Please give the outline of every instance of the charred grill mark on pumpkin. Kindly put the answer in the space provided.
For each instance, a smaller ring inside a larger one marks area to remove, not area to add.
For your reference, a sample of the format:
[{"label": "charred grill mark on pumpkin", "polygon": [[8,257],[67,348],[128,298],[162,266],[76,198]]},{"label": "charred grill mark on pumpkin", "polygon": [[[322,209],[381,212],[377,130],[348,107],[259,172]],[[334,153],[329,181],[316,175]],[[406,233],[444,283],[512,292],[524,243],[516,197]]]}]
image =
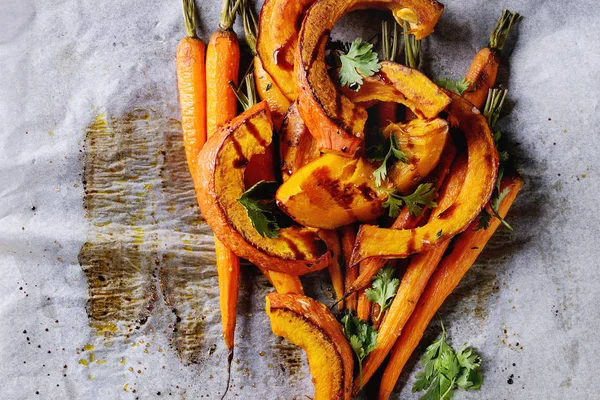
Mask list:
[{"label": "charred grill mark on pumpkin", "polygon": [[234,136],[231,140],[231,142],[233,146],[238,157],[238,158],[233,161],[233,167],[238,169],[240,168],[244,168],[248,165],[248,161],[249,161],[244,155],[243,150],[240,144],[236,139]]}]

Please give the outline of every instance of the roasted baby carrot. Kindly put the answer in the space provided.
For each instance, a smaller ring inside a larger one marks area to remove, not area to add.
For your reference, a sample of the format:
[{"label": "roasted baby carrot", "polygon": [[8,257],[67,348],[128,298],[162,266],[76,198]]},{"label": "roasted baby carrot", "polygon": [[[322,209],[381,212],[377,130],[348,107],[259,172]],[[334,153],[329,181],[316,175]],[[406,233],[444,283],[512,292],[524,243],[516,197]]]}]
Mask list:
[{"label": "roasted baby carrot", "polygon": [[209,136],[218,128],[237,115],[237,99],[229,84],[231,80],[237,87],[238,81],[240,58],[240,50],[237,36],[232,29],[235,18],[235,14],[240,4],[240,0],[232,7],[232,0],[223,0],[223,4],[219,28],[211,36],[207,47],[206,60],[207,106],[207,127]]},{"label": "roasted baby carrot", "polygon": [[[356,227],[353,225],[346,225],[339,229],[340,231],[342,250],[344,258],[345,274],[345,287],[347,288],[358,276],[359,270],[358,266],[351,267],[349,264],[356,237]],[[345,298],[345,305],[347,310],[357,312],[357,293],[352,293]]]},{"label": "roasted baby carrot", "polygon": [[206,81],[205,58],[206,45],[196,36],[196,16],[194,0],[183,0],[183,6],[186,37],[180,41],[177,49],[176,62],[177,78],[184,146],[188,165],[191,175],[195,178],[195,173],[198,153],[206,141],[207,134],[206,125]]},{"label": "roasted baby carrot", "polygon": [[342,250],[338,233],[336,230],[323,230],[319,232],[319,236],[323,239],[329,249],[332,253],[331,262],[328,269],[336,297],[337,305],[339,310],[343,309],[344,305],[344,279],[342,269]]},{"label": "roasted baby carrot", "polygon": [[[494,218],[489,223],[487,229],[477,229],[479,223],[478,219],[471,223],[467,230],[458,236],[454,242],[452,250],[441,262],[429,281],[411,316],[408,320],[392,350],[390,359],[384,371],[378,395],[379,400],[388,399],[404,366],[421,339],[426,328],[440,307],[475,261],[487,243],[501,223],[500,219]],[[504,218],[515,199],[523,183],[520,177],[516,176],[502,178],[501,189],[509,188],[509,192],[500,202],[498,211],[501,217]]]},{"label": "roasted baby carrot", "polygon": [[[449,241],[445,241],[440,245],[413,257],[407,267],[395,297],[378,331],[376,346],[363,362],[363,384],[369,380],[383,362],[396,341],[403,327],[410,316],[428,281],[449,245]],[[438,206],[431,215],[430,219],[436,218],[453,204],[463,185],[467,169],[467,155],[463,153],[456,158],[453,164],[452,169],[441,190]],[[360,389],[355,379],[354,392],[356,395]]]},{"label": "roasted baby carrot", "polygon": [[466,75],[465,80],[469,85],[468,89],[463,93],[463,97],[468,100],[478,108],[482,107],[487,97],[489,89],[493,87],[495,83],[500,61],[499,55],[513,26],[522,18],[518,13],[514,13],[508,10],[504,9],[500,18],[497,22],[490,36],[490,41],[488,45],[480,50],[475,56]]},{"label": "roasted baby carrot", "polygon": [[[232,28],[235,19],[236,7],[239,7],[239,1],[233,7],[230,0],[223,0],[223,4],[219,28],[211,36],[207,47],[206,60],[207,107],[207,129],[209,137],[219,128],[237,115],[237,100],[235,94],[229,84],[232,80],[237,86],[240,58],[240,51],[237,37]],[[222,319],[222,330],[225,343],[229,350],[228,361],[228,379],[226,393],[229,387],[230,368],[233,357],[233,351],[237,303],[239,292],[240,261],[238,257],[215,237],[215,251],[220,293],[220,307]]]}]

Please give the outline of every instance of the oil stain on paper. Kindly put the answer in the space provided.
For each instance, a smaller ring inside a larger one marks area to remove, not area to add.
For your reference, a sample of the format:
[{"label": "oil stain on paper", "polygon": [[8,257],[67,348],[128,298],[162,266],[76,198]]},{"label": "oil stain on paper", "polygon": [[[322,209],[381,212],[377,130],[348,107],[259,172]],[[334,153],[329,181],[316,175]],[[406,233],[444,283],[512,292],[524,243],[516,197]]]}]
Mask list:
[{"label": "oil stain on paper", "polygon": [[135,110],[118,119],[99,114],[87,130],[85,139],[83,181],[85,189],[85,206],[89,223],[87,241],[80,251],[79,261],[88,280],[89,296],[87,307],[90,324],[98,333],[113,336],[125,335],[143,326],[160,298],[174,314],[170,335],[172,343],[184,363],[196,363],[208,356],[211,343],[204,340],[204,323],[218,324],[220,320],[218,312],[218,286],[214,264],[213,241],[211,231],[202,219],[196,203],[192,182],[187,167],[179,122],[141,110]]}]

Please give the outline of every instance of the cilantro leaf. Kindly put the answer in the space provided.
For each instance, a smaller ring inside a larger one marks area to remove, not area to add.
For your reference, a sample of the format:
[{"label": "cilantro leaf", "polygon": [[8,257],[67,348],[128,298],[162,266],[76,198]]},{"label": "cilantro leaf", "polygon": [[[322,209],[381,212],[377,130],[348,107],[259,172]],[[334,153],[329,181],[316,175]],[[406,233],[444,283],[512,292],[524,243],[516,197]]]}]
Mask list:
[{"label": "cilantro leaf", "polygon": [[452,398],[455,388],[468,389],[478,389],[482,382],[482,376],[480,371],[481,359],[472,349],[463,345],[457,353],[448,343],[446,332],[442,323],[442,334],[440,338],[428,346],[421,361],[425,371],[417,373],[415,383],[412,388],[412,392],[426,391],[420,400],[447,400]]},{"label": "cilantro leaf", "polygon": [[377,332],[372,325],[349,313],[343,316],[341,320],[343,331],[358,359],[360,382],[360,387],[362,390],[362,362],[369,353],[375,349],[377,342]]},{"label": "cilantro leaf", "polygon": [[373,76],[381,67],[379,62],[377,53],[372,49],[373,45],[357,37],[351,45],[348,51],[339,53],[339,58],[341,65],[339,72],[340,84],[343,86],[349,86],[352,90],[357,90],[363,82],[362,76]]},{"label": "cilantro leaf", "polygon": [[275,214],[277,209],[274,198],[279,183],[271,181],[260,181],[245,192],[237,201],[244,206],[253,226],[261,236],[271,238],[277,238],[279,235],[277,231],[280,228]]},{"label": "cilantro leaf", "polygon": [[[388,169],[394,163],[394,158],[399,161],[405,163],[409,162],[408,158],[405,153],[401,151],[397,138],[394,134],[390,134],[389,139],[389,146],[386,153],[385,140],[383,138],[383,134],[381,134],[383,145],[377,145],[371,146],[370,151],[367,152],[367,157],[373,160],[382,160],[382,165],[373,172],[375,180],[377,186],[381,186],[383,180],[387,179]],[[382,153],[385,154],[381,159]]]},{"label": "cilantro leaf", "polygon": [[437,203],[434,201],[437,196],[437,191],[430,182],[425,184],[420,184],[412,194],[404,196],[397,193],[396,189],[390,190],[378,187],[378,189],[387,193],[388,195],[386,200],[381,206],[388,209],[388,215],[391,217],[397,217],[400,213],[400,207],[405,204],[411,214],[417,216],[422,215],[424,205],[431,208],[437,207]]},{"label": "cilantro leaf", "polygon": [[380,305],[379,313],[375,319],[379,319],[383,311],[391,305],[392,300],[395,296],[401,280],[394,278],[395,269],[390,266],[380,270],[373,280],[371,288],[365,290],[365,294],[369,300]]},{"label": "cilantro leaf", "polygon": [[469,84],[464,78],[458,81],[454,81],[448,78],[442,78],[444,79],[435,80],[435,83],[439,86],[456,93],[462,96],[463,93],[469,88]]},{"label": "cilantro leaf", "polygon": [[488,212],[484,210],[480,215],[479,217],[478,224],[475,230],[477,231],[483,229],[488,229],[490,221],[492,217],[492,215],[488,213]]}]

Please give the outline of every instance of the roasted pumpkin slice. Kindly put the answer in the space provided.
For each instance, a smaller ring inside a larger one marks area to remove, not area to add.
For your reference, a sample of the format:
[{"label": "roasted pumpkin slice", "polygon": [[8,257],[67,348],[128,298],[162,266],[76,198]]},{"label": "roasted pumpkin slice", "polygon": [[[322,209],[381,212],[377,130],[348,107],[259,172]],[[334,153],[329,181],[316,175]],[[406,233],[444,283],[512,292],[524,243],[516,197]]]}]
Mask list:
[{"label": "roasted pumpkin slice", "polygon": [[413,229],[395,230],[369,225],[363,225],[359,230],[351,261],[353,265],[369,257],[390,258],[401,258],[424,250],[454,236],[463,231],[480,212],[488,201],[492,193],[497,176],[498,166],[498,156],[491,132],[486,120],[472,104],[453,93],[445,91],[453,100],[446,111],[458,121],[459,127],[465,135],[468,155],[468,165],[464,182],[454,204],[438,215],[430,220],[424,226]]},{"label": "roasted pumpkin slice", "polygon": [[332,153],[328,153],[303,167],[291,176],[278,190],[276,196],[278,206],[295,221],[305,226],[328,229],[333,229],[357,221],[368,221],[378,217],[383,213],[382,203],[385,199],[385,195],[375,189],[373,174],[375,167],[361,157],[352,159]]},{"label": "roasted pumpkin slice", "polygon": [[294,173],[303,166],[314,160],[320,156],[320,151],[316,148],[316,143],[299,114],[297,108],[296,103],[293,103],[286,113],[283,123],[279,132],[281,169],[282,176],[284,183]]},{"label": "roasted pumpkin slice", "polygon": [[347,400],[351,398],[352,378],[354,362],[351,348],[343,332],[342,327],[325,305],[309,297],[296,294],[281,294],[271,293],[266,296],[266,312],[270,319],[273,333],[283,337],[305,350],[315,389],[313,399],[318,400]]},{"label": "roasted pumpkin slice", "polygon": [[282,123],[284,117],[291,103],[283,94],[281,90],[270,75],[264,69],[261,61],[259,57],[255,55],[254,60],[254,73],[257,91],[261,100],[266,100],[270,109],[273,122],[274,130],[278,131]]},{"label": "roasted pumpkin slice", "polygon": [[[298,52],[296,57],[298,81],[298,108],[308,128],[315,137],[321,150],[344,153],[352,157],[360,145],[364,136],[364,127],[367,116],[366,109],[355,104],[337,89],[328,74],[324,54],[329,35],[338,19],[348,12],[360,8],[389,8],[397,19],[404,19],[411,22],[411,32],[419,39],[431,33],[443,10],[443,6],[434,0],[318,0],[307,10],[299,37]],[[423,75],[411,74],[411,78],[417,77],[413,86],[417,87],[424,79],[431,84]],[[401,92],[404,97],[410,97],[408,93]]]},{"label": "roasted pumpkin slice", "polygon": [[448,124],[445,120],[437,118],[432,120],[415,119],[407,123],[389,124],[384,130],[384,134],[387,138],[392,133],[396,138],[401,150],[407,155],[408,162],[395,162],[388,173],[388,178],[399,192],[407,194],[433,170],[439,161],[448,138]]},{"label": "roasted pumpkin slice", "polygon": [[292,101],[296,99],[296,85],[294,73],[295,59],[298,36],[306,10],[313,4],[316,0],[265,0],[261,10],[257,46],[257,51],[265,70],[270,74],[274,81],[288,99]]},{"label": "roasted pumpkin slice", "polygon": [[343,93],[353,102],[370,104],[374,101],[393,102],[400,103],[411,109],[415,115],[421,118],[434,118],[449,104],[450,100],[436,84],[419,71],[390,61],[382,61],[380,70],[372,76],[363,77],[363,83],[358,91],[354,91],[345,86],[341,88]]},{"label": "roasted pumpkin slice", "polygon": [[300,275],[327,267],[330,261],[330,253],[315,231],[307,228],[296,226],[280,229],[278,238],[267,238],[260,235],[253,226],[245,208],[237,201],[245,191],[244,178],[247,162],[255,155],[264,153],[272,139],[272,124],[268,104],[263,101],[240,115],[218,130],[205,144],[198,157],[197,180],[199,187],[197,191],[198,201],[202,212],[210,227],[221,241],[237,255],[263,268],[296,275]]}]

